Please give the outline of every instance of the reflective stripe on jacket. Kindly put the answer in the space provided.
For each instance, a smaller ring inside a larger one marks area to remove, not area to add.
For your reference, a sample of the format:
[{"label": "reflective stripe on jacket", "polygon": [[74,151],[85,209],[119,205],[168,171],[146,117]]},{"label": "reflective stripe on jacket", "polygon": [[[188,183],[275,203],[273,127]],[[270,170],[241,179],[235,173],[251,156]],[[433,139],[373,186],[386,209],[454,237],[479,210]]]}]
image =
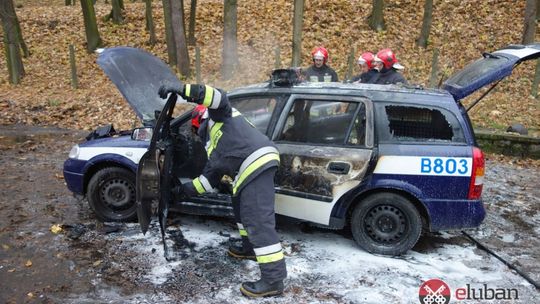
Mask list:
[{"label": "reflective stripe on jacket", "polygon": [[[230,106],[226,93],[220,91],[209,86],[199,86],[195,88],[191,85],[186,85],[186,94],[197,91],[197,97],[192,99],[198,103],[208,105],[209,118],[207,123],[201,124],[201,128],[207,128],[199,132],[202,139],[207,139],[206,146],[208,160],[202,174],[191,182],[184,184],[184,189],[188,195],[201,194],[209,191],[218,185],[224,175],[234,177],[233,188],[233,195],[237,194],[256,176],[268,168],[279,165],[279,153],[275,145],[263,134],[259,131],[239,112]],[[215,99],[218,95],[220,100]]]}]

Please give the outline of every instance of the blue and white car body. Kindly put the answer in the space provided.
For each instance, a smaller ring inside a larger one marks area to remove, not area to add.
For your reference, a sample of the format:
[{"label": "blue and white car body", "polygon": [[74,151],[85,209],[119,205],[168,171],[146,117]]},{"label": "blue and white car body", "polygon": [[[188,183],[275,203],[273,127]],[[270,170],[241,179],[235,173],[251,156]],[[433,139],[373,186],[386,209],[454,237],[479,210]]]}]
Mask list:
[{"label": "blue and white car body", "polygon": [[[478,227],[486,216],[481,195],[484,172],[484,157],[476,142],[468,115],[460,100],[486,85],[496,82],[509,75],[514,67],[523,61],[540,57],[540,45],[509,46],[484,56],[447,80],[441,90],[384,85],[328,83],[299,83],[287,80],[287,72],[277,73],[269,82],[236,89],[228,93],[230,102],[263,133],[275,142],[281,154],[281,163],[276,178],[276,213],[326,227],[341,229],[349,226],[356,242],[368,252],[395,255],[405,252],[414,246],[423,230],[434,231]],[[65,164],[64,175],[70,191],[87,196],[98,217],[104,220],[135,219],[135,179],[138,183],[137,196],[162,202],[164,197],[171,201],[164,204],[185,213],[232,216],[232,209],[226,183],[219,192],[191,198],[187,201],[177,201],[170,193],[175,183],[198,176],[206,160],[203,146],[191,132],[190,113],[171,117],[175,103],[157,99],[157,90],[162,81],[178,81],[166,65],[144,51],[128,48],[112,48],[103,52],[97,61],[130,103],[147,126],[153,126],[157,118],[156,111],[161,111],[160,120],[167,125],[154,128],[153,141],[129,135],[115,136],[108,134],[75,146]],[[122,172],[132,176],[122,182]],[[163,184],[164,175],[173,179]],[[139,104],[146,104],[146,110],[140,110]],[[123,169],[110,171],[111,166]]]}]

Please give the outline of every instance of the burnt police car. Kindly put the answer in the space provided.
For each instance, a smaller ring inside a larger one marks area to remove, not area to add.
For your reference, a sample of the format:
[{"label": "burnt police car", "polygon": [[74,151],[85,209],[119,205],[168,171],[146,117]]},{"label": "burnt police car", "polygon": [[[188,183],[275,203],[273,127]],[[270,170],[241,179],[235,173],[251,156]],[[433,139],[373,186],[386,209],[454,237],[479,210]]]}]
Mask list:
[{"label": "burnt police car", "polygon": [[[387,85],[297,82],[292,72],[286,70],[276,71],[270,81],[233,90],[228,93],[231,104],[259,130],[275,142],[281,154],[281,162],[275,181],[277,214],[335,229],[350,228],[357,244],[368,252],[392,255],[404,253],[415,245],[423,231],[437,231],[478,227],[486,215],[481,196],[484,172],[484,157],[477,145],[467,111],[459,101],[484,86],[498,81],[511,74],[513,68],[522,61],[537,58],[540,54],[540,45],[514,45],[492,53],[487,53],[445,82],[442,90],[437,90]],[[94,131],[85,142],[74,146],[64,166],[64,175],[68,188],[76,194],[85,195],[98,218],[105,221],[124,221],[137,219],[137,200],[139,204],[139,219],[147,229],[151,201],[159,201],[160,219],[164,222],[168,208],[191,214],[232,216],[229,186],[226,179],[217,191],[188,199],[177,199],[172,192],[173,187],[185,179],[198,177],[206,161],[206,154],[203,144],[192,132],[190,111],[174,118],[176,98],[161,101],[156,92],[163,81],[179,82],[166,64],[142,50],[121,47],[104,50],[98,57],[98,63],[144,122],[144,126],[121,135],[105,127]]]}]

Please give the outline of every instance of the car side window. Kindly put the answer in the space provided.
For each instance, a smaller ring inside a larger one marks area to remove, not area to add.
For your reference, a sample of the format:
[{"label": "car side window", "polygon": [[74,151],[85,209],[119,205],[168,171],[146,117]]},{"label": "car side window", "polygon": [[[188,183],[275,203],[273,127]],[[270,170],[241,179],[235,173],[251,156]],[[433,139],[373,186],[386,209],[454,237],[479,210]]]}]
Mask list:
[{"label": "car side window", "polygon": [[399,142],[465,142],[463,131],[459,122],[455,116],[445,109],[410,105],[405,106],[390,104],[385,104],[382,109],[386,117],[386,123],[380,122],[380,139],[384,141]]},{"label": "car side window", "polygon": [[233,107],[235,108],[245,117],[260,131],[264,134],[266,134],[272,115],[278,101],[276,97],[270,96],[257,96],[259,97],[254,97],[231,99],[230,101]]},{"label": "car side window", "polygon": [[319,144],[337,144],[341,145],[345,144],[352,123],[359,103],[335,101],[309,100],[303,99],[299,99],[294,101],[293,105],[288,113],[286,121],[278,140],[293,142],[299,142]]},{"label": "car side window", "polygon": [[347,145],[365,145],[366,129],[366,108],[364,103],[359,103],[359,110],[354,120],[354,123],[347,141]]}]

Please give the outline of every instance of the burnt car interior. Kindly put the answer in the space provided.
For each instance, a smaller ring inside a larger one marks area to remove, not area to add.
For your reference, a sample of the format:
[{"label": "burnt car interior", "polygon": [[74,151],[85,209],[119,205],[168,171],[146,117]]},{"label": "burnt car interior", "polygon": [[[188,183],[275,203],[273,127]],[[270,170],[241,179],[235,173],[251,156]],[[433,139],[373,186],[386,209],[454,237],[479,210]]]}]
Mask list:
[{"label": "burnt car interior", "polygon": [[359,144],[364,143],[365,133],[365,105],[361,103],[327,101],[299,99],[295,101],[286,121],[282,133],[277,140],[318,144],[342,145],[347,144]]}]

